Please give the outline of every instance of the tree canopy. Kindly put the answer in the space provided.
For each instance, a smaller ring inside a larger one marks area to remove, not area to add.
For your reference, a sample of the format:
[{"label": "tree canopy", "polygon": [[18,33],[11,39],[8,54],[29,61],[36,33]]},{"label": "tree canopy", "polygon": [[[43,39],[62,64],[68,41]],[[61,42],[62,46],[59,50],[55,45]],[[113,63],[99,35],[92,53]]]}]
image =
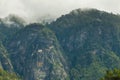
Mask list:
[{"label": "tree canopy", "polygon": [[120,69],[113,69],[115,70],[110,70],[106,71],[106,73],[104,77],[99,80],[120,80]]},{"label": "tree canopy", "polygon": [[2,69],[0,69],[0,80],[22,80],[14,73],[10,73],[6,71],[5,71]]}]

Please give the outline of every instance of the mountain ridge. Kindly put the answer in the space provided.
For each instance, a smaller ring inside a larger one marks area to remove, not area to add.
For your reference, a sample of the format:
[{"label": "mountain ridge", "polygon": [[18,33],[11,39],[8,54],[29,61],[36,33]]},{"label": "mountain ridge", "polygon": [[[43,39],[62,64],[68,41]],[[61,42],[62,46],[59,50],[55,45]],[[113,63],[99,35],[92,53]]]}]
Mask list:
[{"label": "mountain ridge", "polygon": [[[19,26],[22,28],[19,28],[11,30],[11,26],[10,29],[6,30],[6,26],[0,25],[0,32],[2,36],[1,35],[1,40],[0,53],[9,55],[7,57],[7,58],[2,59],[0,55],[0,60],[3,59],[4,61],[2,62],[4,62],[8,61],[13,68],[13,69],[8,65],[5,66],[8,67],[4,70],[10,71],[8,70],[15,72],[21,76],[25,80],[98,80],[104,75],[106,70],[116,68],[120,68],[120,50],[119,52],[120,46],[120,16],[110,13],[104,12],[106,11],[100,11],[95,9],[91,9],[85,10],[77,9],[72,11],[68,14],[62,16],[55,21],[49,24],[45,24],[44,26],[39,23],[34,23],[27,25],[23,26]],[[3,53],[2,49],[6,50],[6,53]],[[10,62],[8,60],[9,58]],[[18,25],[20,24],[19,22]],[[8,35],[10,34],[11,36]]]}]

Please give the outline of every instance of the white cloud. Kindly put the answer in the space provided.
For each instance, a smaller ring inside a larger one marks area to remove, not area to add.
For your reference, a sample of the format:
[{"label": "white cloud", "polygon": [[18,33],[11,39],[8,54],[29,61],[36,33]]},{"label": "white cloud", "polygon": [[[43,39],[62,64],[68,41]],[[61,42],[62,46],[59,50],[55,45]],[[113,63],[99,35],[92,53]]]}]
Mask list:
[{"label": "white cloud", "polygon": [[96,8],[98,9],[107,11],[116,13],[120,13],[120,9],[119,11],[120,5],[120,1],[118,0],[0,0],[0,17],[6,16],[11,13],[11,14],[15,14],[26,17],[29,17],[29,19],[33,19],[34,17],[34,19],[40,17],[44,15],[51,14],[51,15],[60,16],[62,14],[68,13],[70,11],[74,9],[81,8]]}]

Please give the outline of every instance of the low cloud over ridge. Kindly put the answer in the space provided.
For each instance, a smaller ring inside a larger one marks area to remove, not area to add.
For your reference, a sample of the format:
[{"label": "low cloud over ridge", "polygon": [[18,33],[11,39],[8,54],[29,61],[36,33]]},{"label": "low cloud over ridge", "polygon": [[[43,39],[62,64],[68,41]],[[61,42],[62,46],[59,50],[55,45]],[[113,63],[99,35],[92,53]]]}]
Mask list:
[{"label": "low cloud over ridge", "polygon": [[14,14],[24,17],[29,20],[34,20],[38,18],[42,17],[46,15],[50,15],[55,17],[59,17],[60,15],[65,14],[69,12],[74,9],[81,8],[95,8],[106,11],[116,13],[120,13],[120,9],[119,11],[120,5],[120,1],[118,0],[0,0],[0,17],[4,17],[8,15],[9,14]]}]

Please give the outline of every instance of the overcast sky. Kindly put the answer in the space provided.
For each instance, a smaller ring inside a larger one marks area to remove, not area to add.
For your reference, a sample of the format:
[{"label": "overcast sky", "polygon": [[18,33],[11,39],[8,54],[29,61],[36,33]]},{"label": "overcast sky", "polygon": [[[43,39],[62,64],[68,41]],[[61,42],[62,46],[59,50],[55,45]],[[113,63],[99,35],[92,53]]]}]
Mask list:
[{"label": "overcast sky", "polygon": [[63,14],[65,14],[69,12],[74,9],[81,8],[95,8],[106,11],[116,13],[120,13],[120,0],[0,0],[0,17],[4,17],[8,15],[9,14],[17,14],[17,15],[31,19],[34,18],[34,19],[42,16],[50,14],[51,15],[57,16],[57,17]]}]

